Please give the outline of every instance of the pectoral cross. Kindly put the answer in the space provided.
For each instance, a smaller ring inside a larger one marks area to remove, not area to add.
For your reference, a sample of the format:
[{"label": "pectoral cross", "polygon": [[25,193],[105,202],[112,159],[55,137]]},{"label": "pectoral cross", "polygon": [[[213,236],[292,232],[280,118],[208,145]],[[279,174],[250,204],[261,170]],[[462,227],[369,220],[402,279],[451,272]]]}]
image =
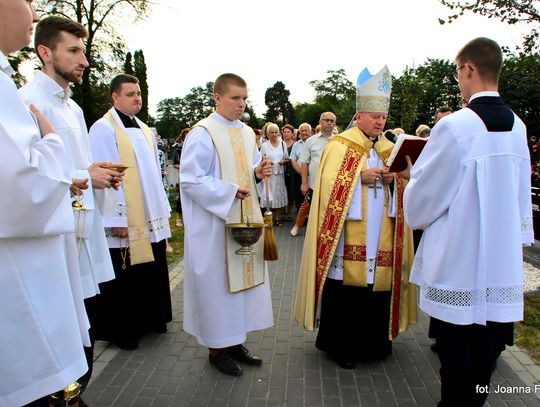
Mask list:
[{"label": "pectoral cross", "polygon": [[374,197],[376,200],[377,196],[377,189],[383,189],[383,187],[379,185],[378,184],[376,180],[374,183],[369,185],[368,188],[373,189],[374,193]]}]

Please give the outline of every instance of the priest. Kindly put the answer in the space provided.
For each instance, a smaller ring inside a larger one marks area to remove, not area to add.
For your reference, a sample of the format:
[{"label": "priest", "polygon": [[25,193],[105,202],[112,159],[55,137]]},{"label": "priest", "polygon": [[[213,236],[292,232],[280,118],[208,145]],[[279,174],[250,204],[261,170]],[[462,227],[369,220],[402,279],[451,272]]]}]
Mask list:
[{"label": "priest", "polygon": [[455,59],[457,79],[462,96],[469,106],[441,119],[434,127],[429,141],[410,172],[410,180],[404,195],[406,219],[411,228],[425,229],[415,258],[411,281],[420,287],[420,307],[431,319],[431,331],[436,338],[441,367],[441,400],[438,406],[482,406],[490,392],[477,389],[487,389],[499,356],[506,346],[513,344],[513,323],[523,319],[523,267],[522,246],[534,243],[532,216],[530,158],[525,125],[511,109],[504,104],[498,92],[498,83],[503,61],[501,49],[495,41],[480,37],[472,40],[459,51]]},{"label": "priest", "polygon": [[249,221],[262,224],[263,220],[255,191],[256,182],[272,174],[271,160],[262,160],[255,143],[254,131],[239,120],[246,106],[247,92],[247,83],[236,74],[228,73],[217,78],[214,85],[215,112],[195,125],[185,140],[180,165],[180,186],[185,228],[184,283],[184,330],[196,337],[199,344],[209,348],[209,362],[224,374],[235,376],[242,376],[242,369],[236,362],[257,366],[262,363],[261,359],[253,354],[243,345],[248,332],[273,326],[272,307],[268,274],[263,257],[263,238],[253,245],[254,255],[241,255],[234,253],[240,246],[232,239],[230,230],[225,224]]},{"label": "priest", "polygon": [[95,161],[121,162],[126,167],[122,185],[117,191],[109,188],[96,191],[98,204],[102,205],[105,229],[116,278],[100,284],[101,294],[92,301],[93,311],[96,315],[93,326],[94,338],[112,341],[125,350],[138,348],[140,337],[148,332],[163,333],[167,331],[167,322],[172,321],[172,312],[166,251],[166,239],[171,236],[169,224],[170,207],[163,187],[156,140],[148,126],[136,117],[142,106],[141,92],[138,79],[132,75],[120,74],[111,80],[110,91],[114,106],[90,128],[89,137]]},{"label": "priest", "polygon": [[403,181],[387,170],[386,162],[394,145],[382,135],[387,117],[391,90],[391,74],[385,66],[380,72],[373,76],[365,69],[358,78],[356,126],[332,138],[326,147],[321,160],[315,187],[308,229],[305,241],[295,307],[295,318],[305,329],[312,330],[321,319],[315,347],[326,352],[343,368],[354,368],[357,362],[384,358],[392,352],[391,340],[407,329],[408,324],[416,321],[415,289],[407,284],[412,256],[412,233],[404,224],[402,204]]},{"label": "priest", "polygon": [[14,72],[5,56],[28,45],[33,31],[33,25],[38,19],[29,0],[0,0],[0,126],[0,188],[3,193],[0,202],[0,249],[2,261],[0,268],[0,311],[0,406],[17,407],[29,403],[33,406],[48,406],[48,395],[62,389],[88,371],[82,344],[89,344],[87,319],[84,310],[76,253],[66,253],[65,236],[74,233],[74,223],[69,193],[71,182],[70,174],[66,171],[68,159],[63,143],[45,117],[32,106],[30,111],[20,97],[10,77]]}]

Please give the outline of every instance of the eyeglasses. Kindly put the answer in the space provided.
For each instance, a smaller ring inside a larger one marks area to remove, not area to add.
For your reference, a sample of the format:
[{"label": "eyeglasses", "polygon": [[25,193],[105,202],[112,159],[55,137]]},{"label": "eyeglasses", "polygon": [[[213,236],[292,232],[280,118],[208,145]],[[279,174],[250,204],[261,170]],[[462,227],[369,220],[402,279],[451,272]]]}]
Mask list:
[{"label": "eyeglasses", "polygon": [[460,70],[464,67],[465,67],[466,64],[464,64],[462,65],[456,69],[457,70],[453,73],[453,77],[457,83],[458,82],[459,82],[458,78],[458,74],[459,70]]},{"label": "eyeglasses", "polygon": [[324,118],[320,120],[324,122],[328,122],[333,123],[337,121],[334,119],[328,118]]}]

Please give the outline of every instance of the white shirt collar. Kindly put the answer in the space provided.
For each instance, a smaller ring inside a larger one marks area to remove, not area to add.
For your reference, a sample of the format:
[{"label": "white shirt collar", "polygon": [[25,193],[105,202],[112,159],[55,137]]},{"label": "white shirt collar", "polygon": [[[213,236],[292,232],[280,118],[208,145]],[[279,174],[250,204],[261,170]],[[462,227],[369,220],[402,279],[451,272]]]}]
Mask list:
[{"label": "white shirt collar", "polygon": [[35,71],[35,81],[36,81],[49,92],[55,96],[62,100],[62,102],[67,102],[71,96],[71,91],[68,86],[67,90],[63,88],[52,78],[43,72],[41,71]]},{"label": "white shirt collar", "polygon": [[243,123],[238,120],[231,121],[220,114],[216,112],[212,112],[211,116],[218,121],[226,125],[233,127],[242,127]]},{"label": "white shirt collar", "polygon": [[499,92],[495,91],[484,91],[473,94],[471,97],[470,97],[468,102],[470,103],[473,99],[480,97],[498,97],[500,96]]},{"label": "white shirt collar", "polygon": [[11,77],[14,73],[15,72],[9,63],[9,62],[6,57],[3,53],[4,52],[0,51],[0,70],[1,70],[7,75]]}]

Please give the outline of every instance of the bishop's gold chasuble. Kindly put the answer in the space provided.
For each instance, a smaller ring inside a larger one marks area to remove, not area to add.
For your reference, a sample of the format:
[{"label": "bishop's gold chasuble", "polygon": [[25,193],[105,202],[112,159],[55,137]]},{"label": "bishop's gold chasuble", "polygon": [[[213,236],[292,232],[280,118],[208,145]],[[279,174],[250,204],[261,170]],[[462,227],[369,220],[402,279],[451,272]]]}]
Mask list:
[{"label": "bishop's gold chasuble", "polygon": [[[373,144],[356,126],[332,138],[326,148],[320,162],[304,247],[295,310],[295,319],[307,329],[314,329],[317,312],[325,281],[341,235],[345,232],[343,284],[367,287],[366,251],[367,233],[367,195],[368,185],[362,185],[362,220],[346,220],[352,198],[357,184],[361,179],[361,171],[367,168],[367,158]],[[416,323],[416,295],[415,286],[407,284],[413,257],[412,231],[404,225],[402,198],[405,183],[395,175],[394,190],[397,204],[396,218],[388,217],[389,193],[385,185],[385,203],[377,255],[373,291],[391,291],[390,340],[405,330],[409,323]],[[393,144],[382,136],[374,147],[384,162],[389,157]],[[370,310],[346,310],[347,313],[368,312]]]}]

